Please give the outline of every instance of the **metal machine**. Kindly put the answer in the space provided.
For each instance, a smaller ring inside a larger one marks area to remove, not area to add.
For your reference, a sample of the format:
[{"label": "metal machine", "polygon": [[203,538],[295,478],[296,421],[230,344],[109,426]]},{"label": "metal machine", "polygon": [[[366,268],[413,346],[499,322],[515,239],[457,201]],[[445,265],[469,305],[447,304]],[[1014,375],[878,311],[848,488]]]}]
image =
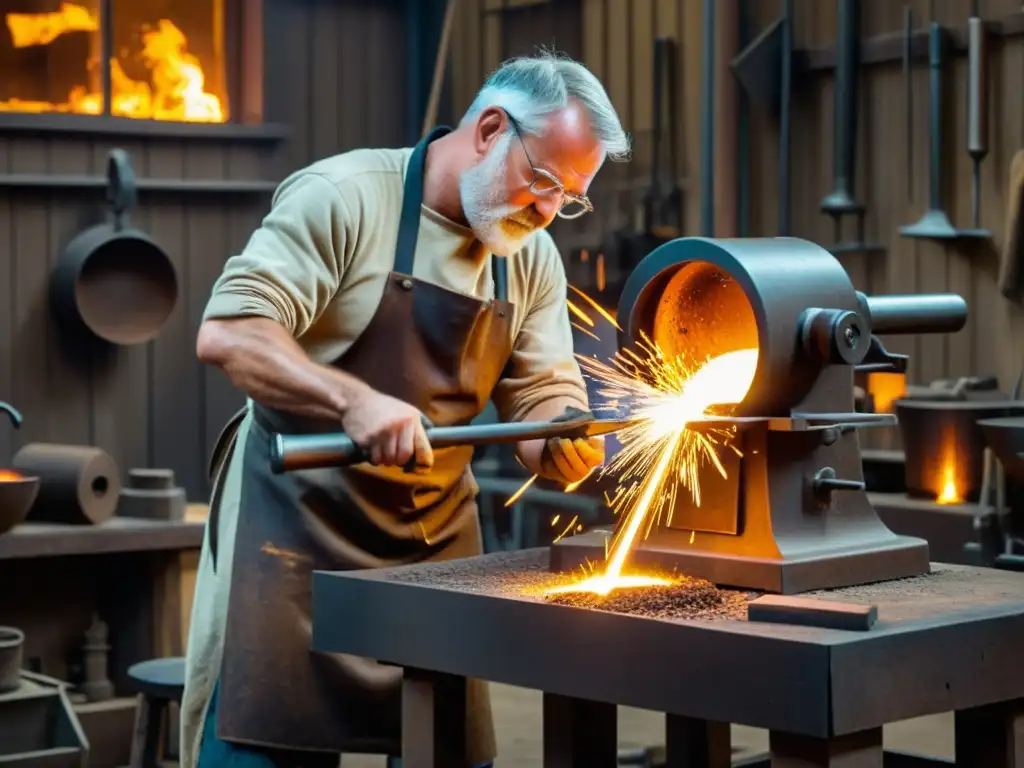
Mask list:
[{"label": "metal machine", "polygon": [[[728,586],[788,594],[913,576],[929,572],[928,544],[922,540],[893,534],[879,519],[865,492],[857,429],[894,424],[893,415],[854,412],[854,370],[905,371],[907,357],[888,353],[877,334],[942,333],[960,330],[967,320],[966,302],[958,295],[866,296],[855,289],[846,271],[832,254],[811,242],[793,238],[726,240],[684,237],[657,248],[640,263],[627,281],[619,307],[622,347],[647,337],[668,357],[683,355],[698,361],[741,349],[758,349],[757,369],[747,396],[726,413],[736,451],[720,451],[725,477],[709,464],[700,468],[701,502],[698,508],[686,493],[677,493],[671,515],[662,515],[630,557],[634,564],[674,570]],[[594,531],[556,542],[551,549],[551,569],[563,571],[604,560],[608,531]]]}]

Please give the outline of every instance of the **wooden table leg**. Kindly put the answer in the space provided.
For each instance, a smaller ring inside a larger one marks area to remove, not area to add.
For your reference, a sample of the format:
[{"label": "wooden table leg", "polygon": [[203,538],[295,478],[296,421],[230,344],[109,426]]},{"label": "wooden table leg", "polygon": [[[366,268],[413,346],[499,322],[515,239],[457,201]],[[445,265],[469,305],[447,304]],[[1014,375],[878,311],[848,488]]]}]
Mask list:
[{"label": "wooden table leg", "polygon": [[617,768],[617,709],[615,705],[544,693],[543,698],[543,732],[544,768]]},{"label": "wooden table leg", "polygon": [[955,712],[955,745],[956,765],[974,768],[1024,768],[1024,699],[1016,701],[997,703]]},{"label": "wooden table leg", "polygon": [[666,718],[666,768],[729,768],[731,764],[731,733],[729,724],[669,714]]},{"label": "wooden table leg", "polygon": [[771,768],[883,768],[883,733],[880,727],[851,734],[829,738],[818,738],[773,731],[770,734]]},{"label": "wooden table leg", "polygon": [[466,728],[466,678],[405,667],[402,684],[402,768],[468,768]]}]

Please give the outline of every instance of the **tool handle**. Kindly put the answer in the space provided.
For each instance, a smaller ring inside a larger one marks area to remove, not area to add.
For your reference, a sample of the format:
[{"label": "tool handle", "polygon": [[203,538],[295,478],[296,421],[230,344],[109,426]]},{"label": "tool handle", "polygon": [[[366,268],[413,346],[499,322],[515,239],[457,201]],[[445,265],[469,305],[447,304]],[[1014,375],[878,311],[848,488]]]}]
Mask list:
[{"label": "tool handle", "polygon": [[[270,466],[274,474],[299,470],[350,466],[368,461],[370,457],[346,433],[331,433],[287,435],[276,433],[271,435],[270,452]],[[426,430],[426,436],[432,448],[437,449],[457,446],[505,444],[526,440],[585,436],[587,420],[560,422],[543,421],[502,423],[430,428]]]},{"label": "tool handle", "polygon": [[984,21],[975,15],[968,20],[968,100],[967,151],[971,157],[979,160],[988,153],[988,116],[987,97],[988,69],[987,52],[987,34]]},{"label": "tool handle", "polygon": [[938,211],[941,206],[940,177],[942,142],[942,130],[941,121],[942,111],[941,80],[945,41],[945,31],[939,23],[934,21],[930,23],[929,34],[930,97],[930,137],[929,150],[930,156],[929,209]]},{"label": "tool handle", "polygon": [[856,0],[839,0],[839,39],[837,44],[836,89],[834,121],[834,140],[833,159],[836,188],[846,191],[851,198],[854,191],[858,93],[857,84],[859,51],[860,2]]}]

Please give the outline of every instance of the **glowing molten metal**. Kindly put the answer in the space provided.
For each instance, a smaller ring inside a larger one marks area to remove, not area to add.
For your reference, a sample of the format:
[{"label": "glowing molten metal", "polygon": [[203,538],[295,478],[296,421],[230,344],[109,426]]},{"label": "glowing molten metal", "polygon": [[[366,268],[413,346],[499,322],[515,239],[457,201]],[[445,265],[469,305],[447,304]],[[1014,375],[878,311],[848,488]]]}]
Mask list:
[{"label": "glowing molten metal", "polygon": [[682,359],[666,360],[658,348],[645,340],[639,354],[628,351],[620,352],[610,366],[587,358],[580,358],[582,368],[605,387],[601,393],[610,398],[610,408],[628,407],[632,416],[640,417],[638,422],[617,435],[623,447],[604,471],[620,471],[624,477],[637,479],[629,488],[620,488],[612,505],[616,512],[626,511],[609,551],[604,572],[574,584],[551,588],[547,593],[590,592],[607,596],[613,589],[666,585],[673,581],[661,577],[623,574],[623,567],[642,530],[647,533],[664,510],[671,511],[680,484],[689,490],[695,504],[700,505],[699,470],[702,463],[711,462],[724,477],[725,471],[716,453],[732,434],[723,429],[691,429],[689,425],[705,420],[711,406],[742,402],[752,383],[758,359],[757,349],[745,349],[726,353],[695,366]]},{"label": "glowing molten metal", "polygon": [[[139,55],[150,74],[150,82],[134,80],[126,74],[117,58],[112,58],[109,63],[111,71],[111,114],[118,117],[190,122],[225,122],[227,117],[220,98],[205,90],[206,77],[198,59],[187,52],[187,38],[171,20],[161,19],[155,28],[144,30],[141,36],[143,46]],[[32,14],[10,13],[5,18],[15,48],[48,45],[62,35],[79,31],[99,36],[100,22],[87,8],[63,2],[57,12]],[[88,87],[84,84],[73,88],[64,103],[15,99],[0,101],[0,112],[47,113],[51,112],[98,115],[103,113],[103,96],[98,87]],[[95,71],[100,63],[92,59],[88,64],[90,71]]]},{"label": "glowing molten metal", "polygon": [[11,470],[6,470],[0,469],[0,483],[9,482],[17,482],[21,481],[25,478],[21,473]]}]

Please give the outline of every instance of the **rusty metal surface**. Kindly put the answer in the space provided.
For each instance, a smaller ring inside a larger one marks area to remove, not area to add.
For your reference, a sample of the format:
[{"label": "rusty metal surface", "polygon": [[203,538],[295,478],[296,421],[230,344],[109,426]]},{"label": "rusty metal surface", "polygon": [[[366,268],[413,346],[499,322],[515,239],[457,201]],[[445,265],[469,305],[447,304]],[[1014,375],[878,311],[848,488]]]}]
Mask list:
[{"label": "rusty metal surface", "polygon": [[751,622],[736,619],[668,620],[549,604],[536,590],[558,576],[547,572],[546,548],[451,562],[373,571],[314,574],[312,611],[314,650],[362,655],[402,665],[501,682],[568,696],[821,737],[851,733],[902,719],[1024,697],[1024,665],[1019,664],[1019,649],[1024,643],[1024,575],[994,570],[935,564],[931,575],[816,594],[828,600],[878,605],[878,622],[871,631],[858,632]]}]

